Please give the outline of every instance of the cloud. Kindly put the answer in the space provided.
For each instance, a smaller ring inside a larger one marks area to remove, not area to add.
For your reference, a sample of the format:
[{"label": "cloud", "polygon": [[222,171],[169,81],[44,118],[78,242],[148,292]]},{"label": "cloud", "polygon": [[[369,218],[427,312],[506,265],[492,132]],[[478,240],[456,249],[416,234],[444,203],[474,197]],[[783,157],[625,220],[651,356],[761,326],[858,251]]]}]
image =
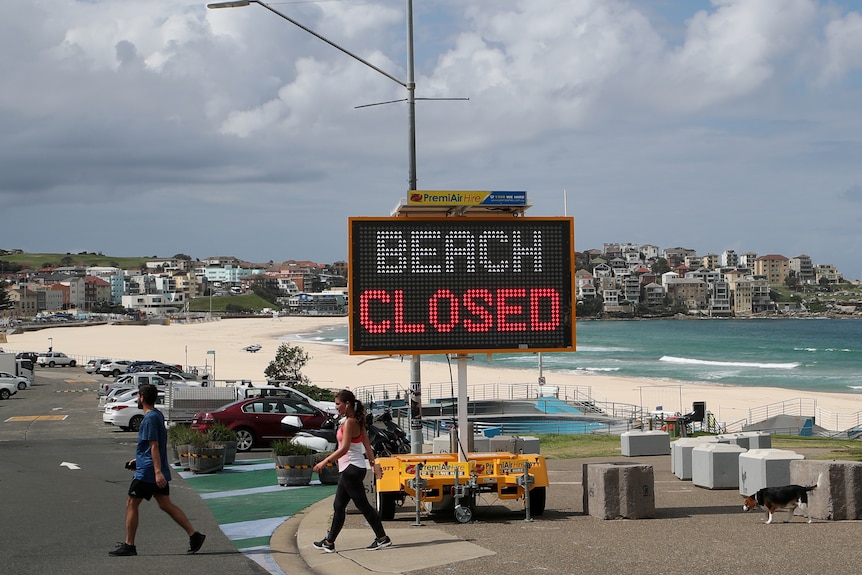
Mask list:
[{"label": "cloud", "polygon": [[[744,251],[808,255],[852,270],[862,267],[856,255],[840,248],[856,230],[858,216],[811,197],[823,190],[844,190],[844,201],[858,197],[860,142],[859,93],[862,65],[862,18],[855,3],[807,0],[652,0],[631,3],[620,0],[445,0],[415,6],[417,168],[420,189],[526,189],[536,215],[574,215],[580,250],[616,241],[688,246],[707,254],[733,246]],[[0,208],[10,221],[3,234],[30,251],[67,251],[67,245],[119,255],[188,253],[197,257],[227,253],[254,260],[314,259],[332,261],[347,258],[347,216],[386,216],[407,191],[408,154],[406,88],[260,7],[209,11],[198,1],[33,0],[0,24],[0,46],[15,57],[0,62],[6,90],[0,93]],[[389,0],[347,0],[340,2],[278,4],[274,7],[402,81],[407,82],[404,5]],[[131,214],[147,231],[131,233],[125,217],[100,218],[94,213]]]}]

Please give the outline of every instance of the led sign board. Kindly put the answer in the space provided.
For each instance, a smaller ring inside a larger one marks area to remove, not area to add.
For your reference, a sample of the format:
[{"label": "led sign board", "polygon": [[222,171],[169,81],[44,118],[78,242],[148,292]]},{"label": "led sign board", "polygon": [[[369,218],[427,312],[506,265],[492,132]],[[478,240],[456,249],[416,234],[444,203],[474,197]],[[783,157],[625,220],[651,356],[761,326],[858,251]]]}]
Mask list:
[{"label": "led sign board", "polygon": [[575,351],[574,266],[574,224],[572,218],[349,218],[350,267],[349,290],[350,354],[424,354],[437,353]]}]

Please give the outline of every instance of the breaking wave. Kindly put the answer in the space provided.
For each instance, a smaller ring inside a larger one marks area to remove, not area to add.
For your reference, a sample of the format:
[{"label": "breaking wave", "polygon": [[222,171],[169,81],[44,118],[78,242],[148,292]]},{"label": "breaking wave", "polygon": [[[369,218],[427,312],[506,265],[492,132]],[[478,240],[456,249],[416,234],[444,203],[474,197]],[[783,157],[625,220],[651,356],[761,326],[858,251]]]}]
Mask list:
[{"label": "breaking wave", "polygon": [[725,361],[703,360],[691,358],[686,358],[670,356],[662,356],[659,361],[677,364],[700,365],[726,367],[742,367],[768,369],[793,369],[802,365],[798,362],[778,363],[744,362]]}]

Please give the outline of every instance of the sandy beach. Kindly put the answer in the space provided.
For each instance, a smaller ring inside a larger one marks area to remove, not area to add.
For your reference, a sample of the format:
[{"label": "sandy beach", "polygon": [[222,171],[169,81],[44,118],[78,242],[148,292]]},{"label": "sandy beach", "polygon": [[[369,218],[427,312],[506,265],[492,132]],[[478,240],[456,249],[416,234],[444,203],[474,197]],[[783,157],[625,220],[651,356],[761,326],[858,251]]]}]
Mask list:
[{"label": "sandy beach", "polygon": [[[301,346],[311,357],[303,372],[315,385],[328,388],[357,387],[396,383],[403,389],[409,389],[410,363],[408,358],[386,358],[374,361],[375,356],[349,355],[347,347],[301,341],[291,335],[312,333],[325,326],[347,326],[347,317],[283,317],[278,318],[228,319],[201,323],[160,325],[103,325],[84,327],[61,327],[10,335],[2,346],[8,351],[46,351],[51,344],[54,350],[74,356],[83,364],[87,359],[103,357],[134,360],[153,359],[190,366],[209,367],[216,380],[251,380],[258,383],[265,382],[264,371],[282,342]],[[543,370],[547,385],[584,390],[595,400],[635,404],[651,410],[660,405],[668,411],[688,411],[694,401],[705,401],[708,409],[721,421],[730,422],[747,417],[749,409],[779,402],[806,398],[815,399],[818,409],[843,416],[862,411],[862,394],[805,392],[778,388],[722,386],[696,383],[664,382],[600,375],[575,375]],[[473,365],[467,364],[467,385],[494,383],[501,389],[537,383],[539,370],[505,369]],[[422,391],[427,395],[426,386],[431,386],[449,395],[452,380],[457,384],[457,368],[453,361],[451,369],[445,362],[422,361],[421,366]],[[242,348],[257,343],[263,348],[255,354]]]}]

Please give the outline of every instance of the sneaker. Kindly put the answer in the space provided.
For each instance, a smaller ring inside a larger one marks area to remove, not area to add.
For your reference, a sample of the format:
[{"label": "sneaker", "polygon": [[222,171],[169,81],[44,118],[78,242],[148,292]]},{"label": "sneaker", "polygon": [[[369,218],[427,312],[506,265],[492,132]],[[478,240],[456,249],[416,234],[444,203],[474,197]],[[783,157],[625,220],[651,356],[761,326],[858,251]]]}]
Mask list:
[{"label": "sneaker", "polygon": [[387,535],[380,538],[377,538],[365,549],[371,551],[388,547],[392,545],[391,539]]},{"label": "sneaker", "polygon": [[207,536],[198,532],[196,532],[189,537],[189,548],[187,553],[193,554],[197,552],[202,546]]},{"label": "sneaker", "polygon": [[113,550],[109,552],[109,555],[114,556],[136,556],[137,554],[135,545],[129,545],[124,542],[117,544],[117,547]]},{"label": "sneaker", "polygon": [[317,549],[322,550],[328,553],[332,553],[335,552],[335,548],[334,544],[326,539],[321,539],[323,540],[313,542],[313,546]]}]

